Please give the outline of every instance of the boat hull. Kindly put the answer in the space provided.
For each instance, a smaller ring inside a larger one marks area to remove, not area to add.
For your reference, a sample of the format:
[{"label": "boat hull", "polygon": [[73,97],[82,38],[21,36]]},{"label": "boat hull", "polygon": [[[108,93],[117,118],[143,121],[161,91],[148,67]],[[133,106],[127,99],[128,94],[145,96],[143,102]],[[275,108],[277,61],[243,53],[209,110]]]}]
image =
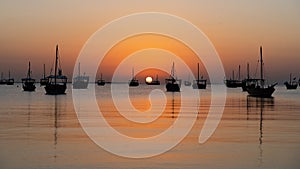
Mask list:
[{"label": "boat hull", "polygon": [[81,81],[77,81],[73,83],[73,89],[87,89],[88,85],[88,82]]},{"label": "boat hull", "polygon": [[0,85],[5,85],[6,83],[6,81],[4,80],[0,80]]},{"label": "boat hull", "polygon": [[130,82],[129,85],[130,87],[134,87],[139,86],[139,83],[137,82]]},{"label": "boat hull", "polygon": [[193,83],[192,87],[194,88],[192,89],[206,89],[206,83]]},{"label": "boat hull", "polygon": [[130,88],[131,87],[135,87],[139,86],[139,84],[138,80],[132,79],[129,83]]},{"label": "boat hull", "polygon": [[166,84],[167,93],[168,92],[180,92],[180,88],[178,84],[173,84],[170,83]]},{"label": "boat hull", "polygon": [[274,86],[266,88],[247,88],[247,93],[248,91],[249,96],[258,97],[271,97],[273,93],[275,90]]},{"label": "boat hull", "polygon": [[160,85],[160,82],[158,81],[154,81],[150,83],[148,82],[145,83],[148,85]]},{"label": "boat hull", "polygon": [[46,79],[43,78],[41,79],[40,80],[40,84],[41,86],[45,86],[48,82],[48,79],[44,78]]},{"label": "boat hull", "polygon": [[34,83],[30,82],[26,82],[28,83],[23,83],[23,87],[22,85],[24,91],[35,91],[36,87]]},{"label": "boat hull", "polygon": [[73,80],[73,89],[87,89],[89,81],[89,76],[81,76],[80,75],[76,76]]},{"label": "boat hull", "polygon": [[248,79],[246,79],[242,81],[242,86],[241,84],[242,90],[242,91],[246,92],[247,90],[247,83]]},{"label": "boat hull", "polygon": [[97,85],[102,86],[106,85],[105,84],[105,81],[103,80],[99,80],[101,81],[97,81]]},{"label": "boat hull", "polygon": [[14,79],[8,79],[6,83],[6,85],[14,85]]},{"label": "boat hull", "polygon": [[286,87],[288,90],[297,89],[298,85],[299,84],[291,84],[286,82],[284,83]]},{"label": "boat hull", "polygon": [[226,80],[225,83],[228,88],[235,88],[242,87],[242,82],[241,81],[233,80]]},{"label": "boat hull", "polygon": [[65,94],[66,88],[66,84],[60,85],[62,84],[48,84],[45,86],[46,94],[50,95],[54,95]]}]

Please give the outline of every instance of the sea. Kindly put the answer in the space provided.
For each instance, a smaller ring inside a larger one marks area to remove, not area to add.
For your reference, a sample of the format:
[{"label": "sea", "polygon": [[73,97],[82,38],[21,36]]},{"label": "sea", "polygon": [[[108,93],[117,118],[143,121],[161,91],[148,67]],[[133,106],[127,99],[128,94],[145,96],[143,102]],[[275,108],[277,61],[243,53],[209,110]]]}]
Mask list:
[{"label": "sea", "polygon": [[[225,105],[214,105],[211,101],[211,89],[209,85],[206,90],[198,90],[200,99],[199,104],[193,101],[181,102],[181,95],[188,87],[183,85],[180,93],[167,93],[164,85],[154,86],[149,86],[145,84],[129,89],[129,98],[133,107],[141,113],[152,118],[151,112],[146,112],[152,106],[149,97],[152,91],[160,91],[165,97],[157,97],[156,103],[164,104],[161,115],[149,123],[140,123],[131,121],[119,113],[111,94],[111,83],[101,87],[90,83],[88,87],[94,89],[96,101],[102,113],[98,112],[99,116],[107,122],[107,124],[101,124],[103,133],[113,129],[131,138],[145,138],[158,136],[168,128],[172,128],[179,116],[188,121],[196,115],[195,121],[191,120],[192,126],[184,138],[171,148],[156,155],[144,158],[145,152],[139,151],[118,139],[106,138],[117,146],[127,148],[125,153],[133,153],[134,157],[123,156],[103,147],[90,137],[84,128],[75,109],[71,84],[68,84],[66,95],[46,95],[43,87],[38,84],[35,92],[23,92],[21,84],[16,83],[12,86],[0,85],[0,168],[7,169],[50,169],[55,168],[66,169],[99,168],[117,168],[130,169],[135,168],[150,169],[154,168],[169,169],[186,169],[190,168],[217,169],[300,169],[300,88],[293,90],[287,90],[281,85],[277,86],[272,98],[259,98],[249,97],[246,92],[242,92],[240,88],[227,89]],[[213,134],[203,143],[199,143],[199,136],[202,130],[210,107],[224,107],[223,113]],[[161,140],[162,145],[173,141],[167,140]],[[120,84],[120,89],[129,84]],[[80,89],[81,94],[89,89]],[[186,112],[180,112],[182,106]],[[107,134],[101,139],[105,141]],[[99,137],[103,136],[98,132]]]}]

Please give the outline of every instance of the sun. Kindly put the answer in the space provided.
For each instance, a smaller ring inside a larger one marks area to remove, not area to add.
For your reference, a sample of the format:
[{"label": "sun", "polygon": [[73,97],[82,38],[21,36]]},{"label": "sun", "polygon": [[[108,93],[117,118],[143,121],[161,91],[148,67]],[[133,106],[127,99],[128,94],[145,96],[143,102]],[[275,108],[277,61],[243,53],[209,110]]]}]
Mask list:
[{"label": "sun", "polygon": [[146,81],[147,83],[151,83],[152,81],[152,77],[148,76],[147,78],[146,76]]}]

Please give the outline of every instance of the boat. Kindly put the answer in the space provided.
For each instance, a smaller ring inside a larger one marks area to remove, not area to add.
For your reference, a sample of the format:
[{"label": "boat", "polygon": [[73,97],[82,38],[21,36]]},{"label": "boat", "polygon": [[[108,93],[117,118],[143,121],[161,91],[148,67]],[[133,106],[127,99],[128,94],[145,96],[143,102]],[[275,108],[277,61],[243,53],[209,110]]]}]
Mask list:
[{"label": "boat", "polygon": [[160,81],[158,79],[158,75],[156,75],[156,79],[151,82],[146,82],[148,81],[144,82],[148,85],[160,85]]},{"label": "boat", "polygon": [[9,69],[8,78],[6,81],[6,85],[14,85],[14,78],[11,78],[10,75],[10,71]]},{"label": "boat", "polygon": [[175,74],[174,61],[173,63],[170,76],[169,78],[165,79],[166,86],[167,92],[180,92],[181,80],[176,78],[175,79]]},{"label": "boat", "polygon": [[277,83],[275,83],[271,85],[265,86],[265,80],[263,74],[263,60],[262,51],[262,47],[260,47],[260,77],[261,75],[260,79],[252,79],[249,83],[249,84],[246,89],[249,95],[249,96],[258,97],[271,97],[274,91],[275,91],[275,85],[276,87]]},{"label": "boat", "polygon": [[82,75],[80,73],[80,64],[79,62],[78,69],[78,74],[73,80],[73,89],[87,89],[89,81],[89,76],[84,75],[86,74]]},{"label": "boat", "polygon": [[190,81],[190,75],[188,75],[188,80],[184,81],[184,85],[187,86],[191,86],[192,83]]},{"label": "boat", "polygon": [[290,79],[288,83],[288,81],[284,82],[284,84],[288,90],[293,89],[297,89],[298,85],[298,81],[297,83],[296,78],[295,79],[294,77],[292,81],[292,74],[290,72]]},{"label": "boat", "polygon": [[27,74],[26,78],[22,78],[21,81],[22,79],[22,86],[24,91],[35,91],[36,87],[35,86],[35,79],[31,78],[31,66],[29,61],[29,65]]},{"label": "boat", "polygon": [[97,80],[97,85],[102,86],[106,85],[105,84],[105,80],[102,78],[102,74],[101,72],[100,78],[101,79]]},{"label": "boat", "polygon": [[54,75],[51,74],[52,73],[52,71],[49,76],[47,76],[48,81],[45,87],[46,94],[53,95],[65,94],[66,89],[67,87],[66,82],[67,84],[67,77],[63,75],[62,74],[62,70],[58,65],[58,54],[59,56],[58,49],[58,45],[56,45],[56,51],[55,64]]},{"label": "boat", "polygon": [[6,83],[6,79],[3,78],[3,72],[1,72],[1,74],[0,85],[5,85]]},{"label": "boat", "polygon": [[235,88],[242,87],[242,81],[240,81],[240,64],[239,66],[239,72],[238,79],[235,79],[234,72],[233,70],[232,75],[232,80],[231,78],[226,80],[225,81],[226,86],[229,88]]},{"label": "boat", "polygon": [[200,80],[199,75],[200,77],[199,68],[199,62],[198,64],[197,67],[198,65],[197,80],[194,80],[193,85],[192,84],[193,89],[206,89],[207,84],[207,80],[202,78],[204,77],[202,76]]},{"label": "boat", "polygon": [[135,78],[134,73],[134,67],[132,70],[132,78],[129,82],[129,86],[132,87],[140,86],[139,85],[139,83],[137,79]]},{"label": "boat", "polygon": [[46,77],[45,70],[45,64],[43,64],[43,76],[40,80],[40,86],[45,86],[47,84],[48,80]]}]

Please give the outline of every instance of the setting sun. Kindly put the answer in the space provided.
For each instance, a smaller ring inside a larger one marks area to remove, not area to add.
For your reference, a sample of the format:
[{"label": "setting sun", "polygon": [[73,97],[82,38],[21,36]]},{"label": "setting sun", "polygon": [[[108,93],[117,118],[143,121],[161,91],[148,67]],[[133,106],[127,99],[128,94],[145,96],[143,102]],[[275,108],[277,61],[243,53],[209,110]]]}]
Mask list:
[{"label": "setting sun", "polygon": [[147,83],[151,83],[152,81],[152,77],[148,76],[147,78],[146,76],[146,81]]}]

